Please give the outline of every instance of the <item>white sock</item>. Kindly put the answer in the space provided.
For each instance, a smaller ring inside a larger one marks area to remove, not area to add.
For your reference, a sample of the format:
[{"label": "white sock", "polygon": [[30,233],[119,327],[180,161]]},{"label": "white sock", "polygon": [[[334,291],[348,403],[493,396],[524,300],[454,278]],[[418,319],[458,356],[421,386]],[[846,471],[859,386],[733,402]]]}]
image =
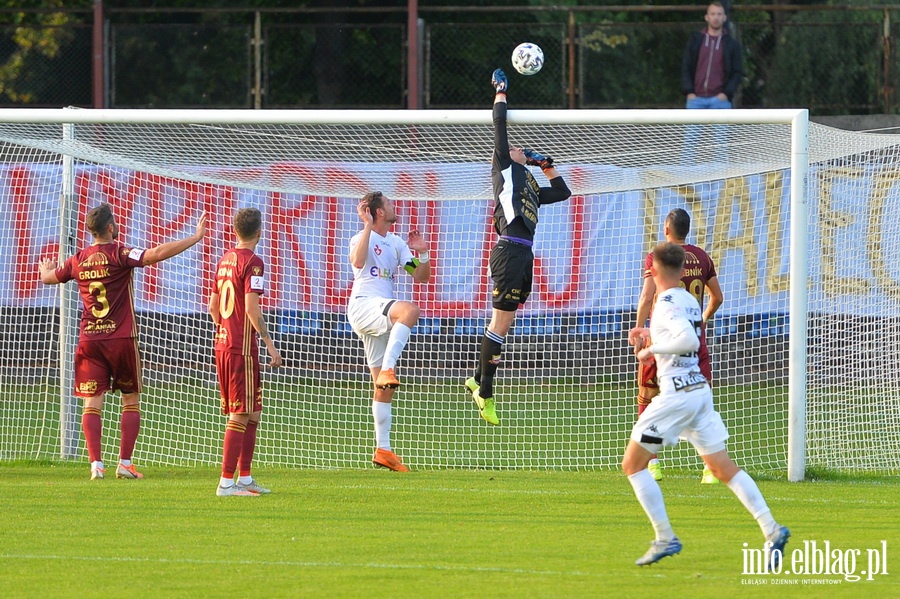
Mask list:
[{"label": "white sock", "polygon": [[224,488],[230,487],[234,485],[235,484],[233,479],[231,479],[224,477],[220,477],[220,481],[219,485]]},{"label": "white sock", "polygon": [[391,403],[373,401],[372,410],[375,426],[376,447],[382,449],[391,450],[390,437],[391,422],[392,420]]},{"label": "white sock", "polygon": [[660,487],[648,470],[646,469],[627,477],[637,498],[651,522],[656,534],[656,540],[663,541],[669,541],[675,536],[667,515],[662,494]]},{"label": "white sock", "polygon": [[758,522],[765,537],[767,537],[777,530],[778,525],[772,516],[771,512],[756,483],[745,471],[740,470],[727,484],[744,506]]},{"label": "white sock", "polygon": [[399,322],[394,324],[391,330],[385,352],[385,356],[382,363],[382,369],[393,369],[409,339],[411,331],[411,328]]},{"label": "white sock", "polygon": [[659,462],[658,458],[653,458],[649,461],[648,465],[654,465],[659,464]]},{"label": "white sock", "polygon": [[101,461],[93,461],[95,462],[91,462],[91,468],[94,468],[105,469],[104,463]]},{"label": "white sock", "polygon": [[121,465],[127,467],[132,465],[132,464],[131,460],[127,460],[123,459],[119,461]]},{"label": "white sock", "polygon": [[253,480],[252,476],[248,475],[249,476],[239,476],[238,480],[238,484],[244,485],[248,485],[253,482]]}]

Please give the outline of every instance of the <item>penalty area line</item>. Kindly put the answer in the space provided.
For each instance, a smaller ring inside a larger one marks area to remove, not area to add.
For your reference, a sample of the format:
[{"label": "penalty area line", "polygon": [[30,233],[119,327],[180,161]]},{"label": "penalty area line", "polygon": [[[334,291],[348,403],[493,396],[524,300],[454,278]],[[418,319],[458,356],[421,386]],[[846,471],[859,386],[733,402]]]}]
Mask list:
[{"label": "penalty area line", "polygon": [[532,575],[541,576],[602,576],[601,574],[577,571],[534,570],[518,568],[487,567],[448,565],[362,563],[251,560],[218,560],[186,559],[118,557],[7,554],[0,554],[0,560],[61,561],[105,562],[114,563],[135,563],[187,565],[241,566],[245,565],[308,568],[330,568],[365,569],[441,571],[488,573]]}]

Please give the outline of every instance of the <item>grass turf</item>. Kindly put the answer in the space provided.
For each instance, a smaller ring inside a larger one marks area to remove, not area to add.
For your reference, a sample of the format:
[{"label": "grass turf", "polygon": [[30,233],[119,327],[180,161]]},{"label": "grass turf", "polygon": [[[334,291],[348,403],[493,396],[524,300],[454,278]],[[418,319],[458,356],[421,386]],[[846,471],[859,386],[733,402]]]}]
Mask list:
[{"label": "grass turf", "polygon": [[855,571],[866,570],[866,550],[888,547],[888,574],[850,583],[839,575],[744,575],[743,544],[761,547],[760,529],[725,485],[701,486],[695,473],[667,472],[662,484],[672,522],[684,545],[682,554],[645,569],[632,564],[646,549],[653,532],[623,475],[613,472],[426,470],[403,475],[377,469],[258,469],[255,476],[274,493],[260,498],[219,498],[214,495],[218,474],[216,467],[143,467],[147,479],[89,481],[85,463],[79,462],[0,462],[7,493],[0,547],[0,588],[10,597],[220,597],[249,594],[275,597],[623,597],[642,592],[675,597],[720,597],[727,592],[749,596],[833,597],[898,596],[900,589],[893,552],[900,544],[899,481],[894,477],[840,477],[801,484],[765,479],[759,484],[777,518],[793,529],[789,552],[813,542],[843,551],[861,549]]}]

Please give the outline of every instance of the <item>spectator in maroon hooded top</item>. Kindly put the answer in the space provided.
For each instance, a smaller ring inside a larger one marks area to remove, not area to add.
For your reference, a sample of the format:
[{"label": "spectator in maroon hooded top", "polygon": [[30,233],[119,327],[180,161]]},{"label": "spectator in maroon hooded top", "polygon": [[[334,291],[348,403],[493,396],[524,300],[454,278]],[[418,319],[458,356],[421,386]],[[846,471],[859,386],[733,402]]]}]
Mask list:
[{"label": "spectator in maroon hooded top", "polygon": [[729,109],[743,77],[743,61],[740,43],[728,34],[725,26],[727,18],[723,5],[720,1],[715,0],[708,5],[705,17],[707,27],[692,34],[686,46],[682,64],[682,87],[686,97],[686,109]]}]

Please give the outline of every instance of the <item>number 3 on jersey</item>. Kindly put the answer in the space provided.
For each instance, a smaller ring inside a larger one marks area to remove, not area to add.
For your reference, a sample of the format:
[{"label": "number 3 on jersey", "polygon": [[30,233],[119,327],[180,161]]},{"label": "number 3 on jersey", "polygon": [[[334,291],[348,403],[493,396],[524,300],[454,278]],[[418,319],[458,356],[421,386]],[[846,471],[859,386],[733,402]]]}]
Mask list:
[{"label": "number 3 on jersey", "polygon": [[94,317],[101,319],[108,315],[110,311],[110,305],[107,296],[107,291],[103,283],[98,281],[94,281],[89,284],[89,293],[92,295],[96,294],[96,298],[100,308],[96,306],[92,306],[91,311]]}]

